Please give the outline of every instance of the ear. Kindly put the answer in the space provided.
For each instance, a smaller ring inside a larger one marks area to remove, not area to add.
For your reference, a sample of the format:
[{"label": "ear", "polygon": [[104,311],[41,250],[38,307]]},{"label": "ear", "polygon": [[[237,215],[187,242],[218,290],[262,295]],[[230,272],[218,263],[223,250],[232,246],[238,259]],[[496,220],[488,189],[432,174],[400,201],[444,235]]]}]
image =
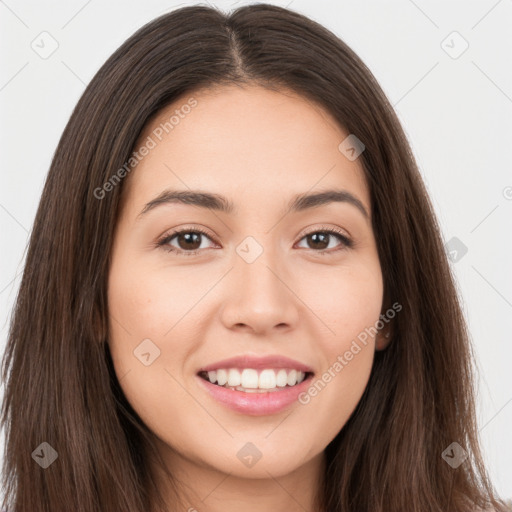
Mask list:
[{"label": "ear", "polygon": [[385,293],[385,299],[383,303],[383,308],[380,317],[381,319],[385,318],[385,320],[382,320],[383,326],[378,332],[375,339],[375,350],[378,351],[385,350],[388,346],[393,338],[394,332],[394,320],[391,318],[386,318],[386,312],[392,308],[390,301]]},{"label": "ear", "polygon": [[107,339],[108,328],[103,317],[100,312],[99,306],[95,302],[93,312],[93,318],[92,323],[94,327],[94,331],[96,334],[96,340],[101,344],[105,343]]},{"label": "ear", "polygon": [[381,351],[387,348],[392,339],[393,333],[392,322],[387,323],[377,334],[375,340],[375,350]]}]

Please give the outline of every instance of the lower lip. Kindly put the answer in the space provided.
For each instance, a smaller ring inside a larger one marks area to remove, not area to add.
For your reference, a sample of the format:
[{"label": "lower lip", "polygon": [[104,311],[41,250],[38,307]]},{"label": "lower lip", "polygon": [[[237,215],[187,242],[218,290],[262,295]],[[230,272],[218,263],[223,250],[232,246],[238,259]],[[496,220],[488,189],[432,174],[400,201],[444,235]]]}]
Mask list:
[{"label": "lower lip", "polygon": [[197,377],[207,392],[216,400],[227,407],[238,412],[249,415],[268,415],[277,413],[282,411],[298,400],[299,394],[303,392],[309,387],[312,376],[312,373],[304,381],[299,384],[290,387],[280,388],[276,391],[260,393],[248,393],[241,391],[228,389],[211,383],[200,376]]}]

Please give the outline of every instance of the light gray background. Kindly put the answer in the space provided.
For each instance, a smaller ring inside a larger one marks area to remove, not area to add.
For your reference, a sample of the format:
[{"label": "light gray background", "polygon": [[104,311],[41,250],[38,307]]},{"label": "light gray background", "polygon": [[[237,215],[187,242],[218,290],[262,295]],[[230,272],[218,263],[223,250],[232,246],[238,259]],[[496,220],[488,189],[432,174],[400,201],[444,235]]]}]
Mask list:
[{"label": "light gray background", "polygon": [[[453,264],[475,346],[479,372],[478,418],[485,456],[495,485],[503,497],[512,498],[512,337],[512,273],[509,266],[512,259],[512,175],[511,168],[512,124],[512,0],[450,1],[403,0],[387,1],[326,1],[289,0],[268,2],[294,9],[327,26],[353,48],[370,68],[395,107],[408,136],[438,214],[446,243],[456,236],[469,250]],[[4,351],[11,309],[18,289],[26,245],[51,159],[67,120],[89,80],[114,50],[141,25],[176,7],[198,2],[134,1],[63,0],[41,1],[0,0],[0,138],[1,142],[0,189],[0,352]],[[49,49],[50,40],[39,34],[45,30],[59,43],[56,51],[44,60],[32,49],[31,44]],[[211,2],[226,10],[249,2]]]}]

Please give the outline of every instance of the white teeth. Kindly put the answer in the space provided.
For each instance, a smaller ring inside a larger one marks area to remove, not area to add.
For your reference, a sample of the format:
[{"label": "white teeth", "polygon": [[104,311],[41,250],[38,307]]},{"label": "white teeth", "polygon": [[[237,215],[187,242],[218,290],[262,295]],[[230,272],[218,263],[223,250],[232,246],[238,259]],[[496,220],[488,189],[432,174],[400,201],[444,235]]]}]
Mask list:
[{"label": "white teeth", "polygon": [[259,389],[271,389],[276,387],[276,375],[274,370],[269,369],[265,369],[260,373],[259,378]]},{"label": "white teeth", "polygon": [[207,372],[208,379],[211,383],[230,388],[235,388],[241,391],[254,392],[258,392],[258,390],[271,391],[275,391],[279,388],[283,388],[287,386],[293,386],[302,382],[305,378],[305,373],[301,371],[293,369],[264,369],[259,372],[254,369],[248,368],[241,370],[233,368],[221,369]]},{"label": "white teeth", "polygon": [[285,387],[287,384],[287,373],[285,369],[280,369],[282,370],[279,370],[276,376],[276,385],[279,387]]},{"label": "white teeth", "polygon": [[297,381],[297,372],[296,370],[292,370],[288,373],[287,382],[289,386],[291,386],[295,385]]},{"label": "white teeth", "polygon": [[233,387],[240,386],[241,382],[241,377],[240,372],[236,369],[229,369],[228,374],[228,386]]},{"label": "white teeth", "polygon": [[225,385],[226,384],[228,380],[227,371],[223,369],[219,369],[218,371],[217,369],[217,384],[221,386]]},{"label": "white teeth", "polygon": [[253,369],[243,369],[241,376],[241,385],[243,388],[254,389],[258,388],[259,382],[258,372]]}]

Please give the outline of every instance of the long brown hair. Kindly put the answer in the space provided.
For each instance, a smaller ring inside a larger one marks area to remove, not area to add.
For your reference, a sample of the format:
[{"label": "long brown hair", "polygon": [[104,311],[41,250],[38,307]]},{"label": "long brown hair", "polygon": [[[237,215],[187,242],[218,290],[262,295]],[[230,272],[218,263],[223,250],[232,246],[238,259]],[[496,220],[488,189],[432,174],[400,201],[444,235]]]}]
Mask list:
[{"label": "long brown hair", "polygon": [[[107,343],[109,319],[106,290],[111,247],[125,178],[99,197],[98,190],[127,162],[144,127],[155,114],[177,98],[205,87],[250,83],[276,89],[288,88],[326,108],[350,134],[355,134],[366,146],[360,157],[371,195],[372,222],[383,272],[386,304],[398,301],[403,309],[394,320],[392,341],[387,349],[377,353],[368,386],[352,417],[326,449],[327,463],[318,505],[320,511],[395,512],[464,511],[491,506],[504,511],[486,475],[478,443],[474,409],[472,357],[468,334],[438,225],[406,137],[389,102],[368,68],[344,42],[320,25],[291,10],[264,4],[241,7],[228,15],[213,8],[198,6],[182,8],[161,16],[140,29],[113,54],[92,79],[71,116],[55,152],[34,223],[3,361],[2,378],[6,383],[2,415],[6,436],[3,483],[9,511],[143,512],[157,493],[149,472],[150,434],[124,397],[114,373]],[[443,460],[442,453],[455,441],[469,456],[457,469]],[[44,469],[35,459],[51,460],[52,448],[59,458]]]}]

